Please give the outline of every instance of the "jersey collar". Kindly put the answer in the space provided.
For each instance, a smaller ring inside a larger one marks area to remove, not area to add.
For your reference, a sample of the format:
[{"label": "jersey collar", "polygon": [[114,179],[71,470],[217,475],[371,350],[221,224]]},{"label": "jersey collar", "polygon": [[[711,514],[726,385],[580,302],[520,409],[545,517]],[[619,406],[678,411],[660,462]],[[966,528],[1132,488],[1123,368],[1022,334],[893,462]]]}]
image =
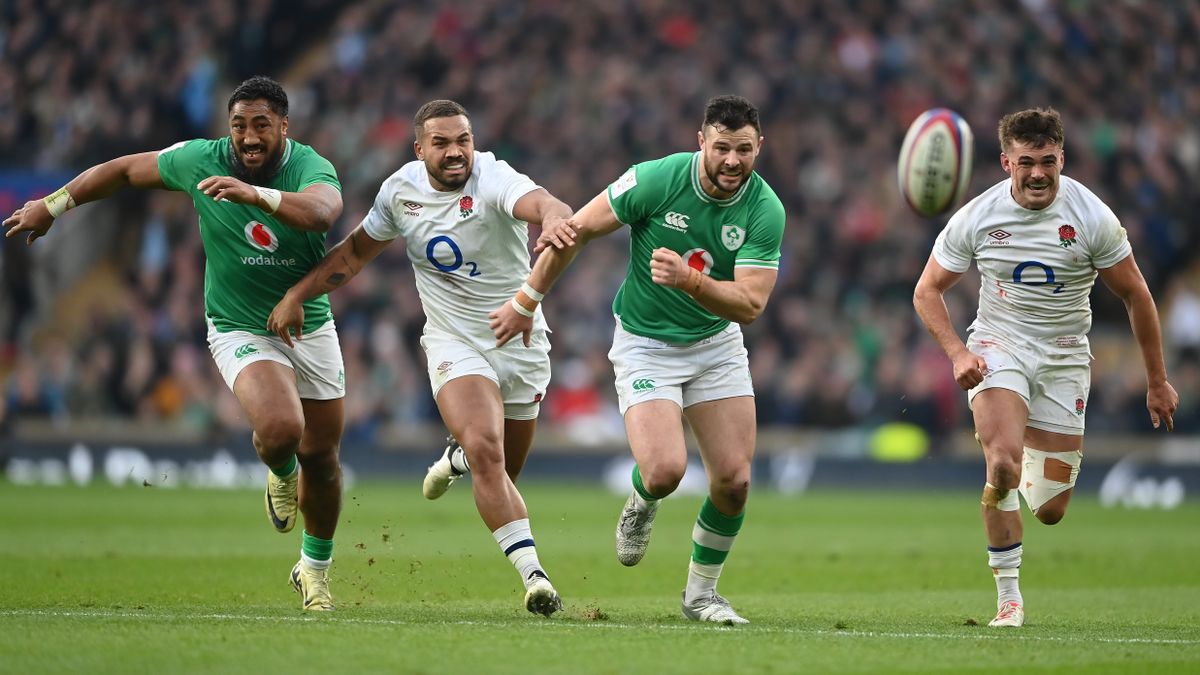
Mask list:
[{"label": "jersey collar", "polygon": [[701,201],[721,207],[726,207],[734,205],[744,196],[751,181],[747,179],[731,197],[724,199],[715,198],[705,192],[699,178],[701,155],[700,151],[695,151],[692,156],[690,172],[691,184],[696,195]]}]

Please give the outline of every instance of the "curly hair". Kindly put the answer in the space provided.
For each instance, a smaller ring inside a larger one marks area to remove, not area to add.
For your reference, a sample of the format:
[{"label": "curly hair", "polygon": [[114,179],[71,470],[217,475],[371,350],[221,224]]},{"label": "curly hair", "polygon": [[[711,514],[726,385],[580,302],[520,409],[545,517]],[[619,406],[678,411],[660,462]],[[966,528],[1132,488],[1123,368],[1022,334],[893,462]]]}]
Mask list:
[{"label": "curly hair", "polygon": [[711,98],[706,105],[702,127],[711,126],[732,130],[740,129],[747,125],[753,126],[761,136],[761,129],[758,109],[749,101],[741,96],[731,95],[723,95]]},{"label": "curly hair", "polygon": [[1062,147],[1064,143],[1064,131],[1061,116],[1053,107],[1043,108],[1034,108],[1008,114],[999,121],[998,134],[1002,150],[1006,152],[1011,148],[1013,143],[1018,141],[1039,148],[1049,144],[1056,144]]},{"label": "curly hair", "polygon": [[278,82],[268,76],[254,76],[242,82],[233,92],[228,101],[228,111],[231,111],[234,104],[240,101],[265,100],[272,111],[282,117],[287,117],[289,107],[287,94]]}]

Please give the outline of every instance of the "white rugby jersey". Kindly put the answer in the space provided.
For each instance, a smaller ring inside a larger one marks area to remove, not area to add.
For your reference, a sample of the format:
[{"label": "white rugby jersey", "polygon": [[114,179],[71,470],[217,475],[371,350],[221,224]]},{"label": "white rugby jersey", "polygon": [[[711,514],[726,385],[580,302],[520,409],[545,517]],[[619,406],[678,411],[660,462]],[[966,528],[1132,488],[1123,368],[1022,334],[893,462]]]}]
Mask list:
[{"label": "white rugby jersey", "polygon": [[1009,178],[995,185],[958,210],[937,238],[932,252],[939,265],[953,272],[964,273],[975,259],[982,277],[977,317],[968,330],[986,331],[1015,340],[1051,340],[1063,347],[1087,347],[1087,334],[1091,326],[1090,294],[1099,270],[1113,266],[1133,252],[1124,229],[1113,212],[1085,186],[1062,174],[1056,199],[1045,209],[1031,211],[1020,206],[1011,195]]},{"label": "white rugby jersey", "polygon": [[[511,215],[518,199],[540,186],[489,152],[475,152],[471,175],[460,191],[440,192],[431,185],[423,161],[409,162],[384,181],[374,203],[362,224],[367,234],[380,242],[403,236],[415,274],[417,288],[428,325],[464,338],[481,350],[493,349],[496,341],[487,315],[511,300],[530,272],[527,224]],[[540,304],[534,316],[534,329],[547,328]]]}]

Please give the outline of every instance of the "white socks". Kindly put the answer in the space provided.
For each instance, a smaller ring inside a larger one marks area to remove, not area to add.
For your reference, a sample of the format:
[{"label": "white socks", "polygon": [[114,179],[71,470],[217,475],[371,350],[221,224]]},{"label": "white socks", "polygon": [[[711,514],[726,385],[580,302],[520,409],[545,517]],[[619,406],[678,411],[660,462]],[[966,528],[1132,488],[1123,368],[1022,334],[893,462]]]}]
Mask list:
[{"label": "white socks", "polygon": [[700,564],[693,560],[689,563],[689,572],[684,596],[685,602],[701,597],[712,596],[715,592],[717,583],[724,564]]},{"label": "white socks", "polygon": [[998,598],[998,607],[1009,600],[1024,604],[1019,588],[1019,568],[1021,564],[1022,546],[1019,542],[1011,546],[998,549],[988,546],[989,565],[992,569],[997,586]]},{"label": "white socks", "polygon": [[521,576],[522,580],[527,588],[536,579],[535,572],[545,575],[538,558],[528,518],[509,522],[495,530],[492,534],[500,548],[512,563]]}]

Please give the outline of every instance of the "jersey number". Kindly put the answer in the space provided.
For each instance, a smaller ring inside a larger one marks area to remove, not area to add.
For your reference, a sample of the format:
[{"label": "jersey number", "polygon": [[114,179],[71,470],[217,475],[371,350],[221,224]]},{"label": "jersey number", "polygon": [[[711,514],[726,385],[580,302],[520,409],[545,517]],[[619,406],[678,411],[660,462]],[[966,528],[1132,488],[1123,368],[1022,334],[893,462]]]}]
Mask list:
[{"label": "jersey number", "polygon": [[[426,256],[430,263],[441,272],[448,273],[454,272],[464,265],[462,251],[453,239],[445,235],[435,237],[428,242],[426,249]],[[451,264],[446,264],[438,260],[435,256],[439,244],[446,244],[455,257]],[[480,275],[476,262],[465,262],[470,268],[468,275],[472,277]]]},{"label": "jersey number", "polygon": [[[1037,261],[1027,261],[1021,263],[1014,268],[1013,273],[1013,282],[1027,285],[1036,286],[1050,284],[1055,286],[1053,293],[1057,294],[1061,292],[1066,284],[1062,282],[1055,282],[1055,276],[1054,269],[1048,265]],[[1040,280],[1022,281],[1022,274],[1030,267],[1034,267],[1043,271],[1045,276],[1045,280]]]}]

